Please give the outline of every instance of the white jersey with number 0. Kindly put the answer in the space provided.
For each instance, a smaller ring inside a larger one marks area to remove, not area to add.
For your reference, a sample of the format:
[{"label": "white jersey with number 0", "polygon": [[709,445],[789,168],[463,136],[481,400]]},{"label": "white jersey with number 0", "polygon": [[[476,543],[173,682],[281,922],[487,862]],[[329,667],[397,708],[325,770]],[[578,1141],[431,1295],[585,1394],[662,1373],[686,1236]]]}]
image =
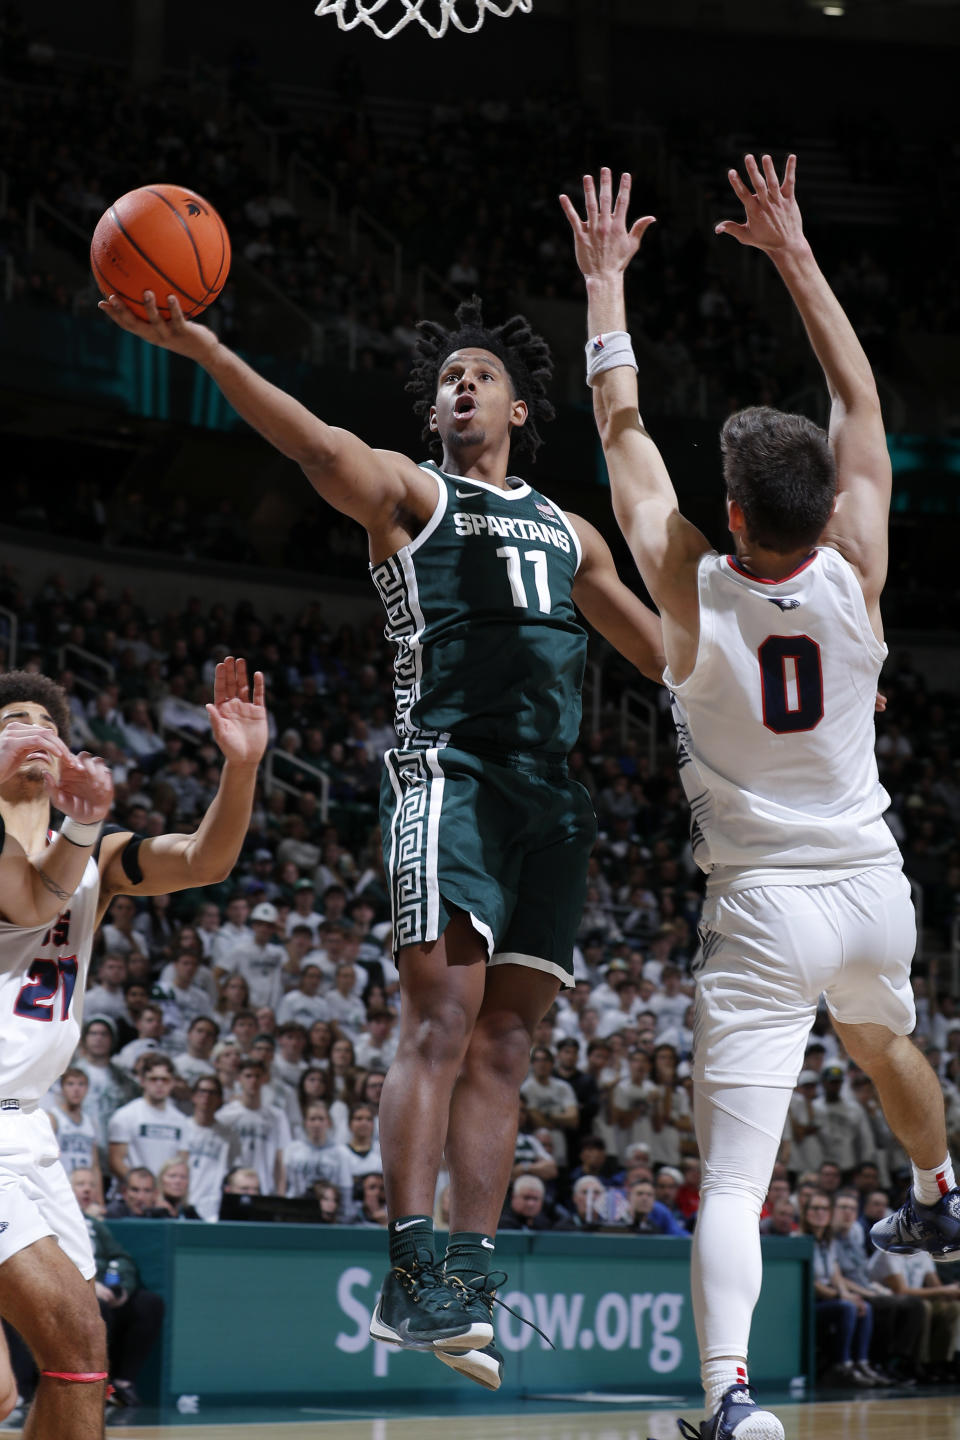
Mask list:
[{"label": "white jersey with number 0", "polygon": [[89,859],[80,883],[65,910],[50,924],[26,929],[0,919],[0,1099],[15,1099],[25,1102],[38,1101],[67,1068],[78,1043],[82,1021],[83,1000],[91,952],[100,880],[97,864]]},{"label": "white jersey with number 0", "polygon": [[692,849],[697,865],[711,876],[708,891],[760,885],[828,882],[879,865],[899,865],[901,856],[882,816],[890,801],[879,780],[874,751],[874,713],[878,679],[887,651],[872,631],[860,585],[850,565],[833,549],[821,548],[781,581],[769,581],[752,575],[730,555],[706,554],[699,564],[700,641],[693,673],[677,685],[667,669],[663,679],[672,692],[681,778],[692,812]]}]

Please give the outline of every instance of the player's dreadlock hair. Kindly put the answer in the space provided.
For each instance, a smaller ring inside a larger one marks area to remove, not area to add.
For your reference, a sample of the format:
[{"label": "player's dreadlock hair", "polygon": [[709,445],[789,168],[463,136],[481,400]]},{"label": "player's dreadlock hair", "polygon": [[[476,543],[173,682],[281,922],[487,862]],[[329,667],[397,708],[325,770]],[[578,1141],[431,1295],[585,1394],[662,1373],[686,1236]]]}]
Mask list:
[{"label": "player's dreadlock hair", "polygon": [[528,414],[525,424],[511,430],[511,455],[526,455],[533,461],[542,442],[538,426],[554,418],[555,411],[546,394],[546,386],[552,376],[553,364],[547,341],[534,334],[526,317],[517,314],[499,326],[491,328],[484,325],[481,299],[475,295],[460,304],[455,314],[456,328],[449,331],[429,319],[418,323],[419,336],[414,353],[414,362],[406,389],[415,397],[413,410],[425,420],[422,436],[437,459],[442,458],[442,441],[429,427],[429,410],[435,402],[440,370],[448,356],[464,347],[488,350],[502,361],[510,377],[516,398],[527,403]]},{"label": "player's dreadlock hair", "polygon": [[0,674],[0,710],[13,702],[32,702],[44,706],[56,725],[59,737],[68,745],[70,738],[70,711],[65,691],[52,679],[41,674],[22,670],[14,670]]}]

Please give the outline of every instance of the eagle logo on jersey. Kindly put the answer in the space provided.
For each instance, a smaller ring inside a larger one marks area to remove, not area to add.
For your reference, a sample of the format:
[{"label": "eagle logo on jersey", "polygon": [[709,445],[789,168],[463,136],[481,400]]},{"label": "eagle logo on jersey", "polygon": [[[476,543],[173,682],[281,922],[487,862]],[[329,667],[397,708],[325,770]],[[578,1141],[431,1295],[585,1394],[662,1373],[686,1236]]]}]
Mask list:
[{"label": "eagle logo on jersey", "polygon": [[785,598],[767,597],[770,603],[774,604],[782,611],[787,611],[799,608],[801,602],[795,598]]}]

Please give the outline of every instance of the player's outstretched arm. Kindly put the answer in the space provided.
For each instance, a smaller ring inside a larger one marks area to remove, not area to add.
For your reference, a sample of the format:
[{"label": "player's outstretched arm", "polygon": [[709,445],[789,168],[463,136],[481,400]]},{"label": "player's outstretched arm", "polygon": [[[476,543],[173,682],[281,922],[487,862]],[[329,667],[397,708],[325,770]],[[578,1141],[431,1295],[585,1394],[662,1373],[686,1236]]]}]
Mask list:
[{"label": "player's outstretched arm", "polygon": [[622,655],[643,674],[657,683],[662,683],[662,674],[666,663],[663,651],[663,635],[660,617],[648,607],[620,580],[608,545],[596,528],[582,518],[567,512],[581,542],[582,558],[572,589],[572,599],[587,621]]},{"label": "player's outstretched arm", "polygon": [[[351,432],[326,424],[294,398],[262,377],[222,342],[208,326],[187,320],[175,295],[167,298],[172,318],[165,320],[160,316],[153,293],[146,290],[143,301],[149,318],[142,321],[115,296],[99,302],[99,307],[118,327],[144,340],[197,362],[209,375],[238,414],[280,452],[300,465],[312,485],[326,501],[370,530],[377,531],[407,500],[409,487],[425,486],[423,474],[410,458],[391,451],[374,450]],[[435,503],[435,486],[429,486],[430,504]]]},{"label": "player's outstretched arm", "polygon": [[795,192],[796,155],[788,156],[781,182],[770,155],[763,155],[760,165],[751,154],[744,161],[748,185],[734,168],[727,173],[730,183],[745,212],[744,222],[724,221],[715,227],[718,234],[730,234],[742,244],[758,248],[770,257],[793,299],[826,380],[831,402],[829,433],[838,473],[838,503],[822,540],[840,550],[858,572],[869,605],[877,601],[886,576],[888,516],[892,484],[892,474],[875,377],[851,323],[818,266],[804,232]]},{"label": "player's outstretched arm", "polygon": [[216,667],[214,703],[206,705],[215,739],[225,758],[218,791],[196,832],[191,835],[170,834],[144,840],[137,849],[134,864],[126,850],[132,838],[130,831],[110,835],[103,841],[100,858],[101,888],[98,924],[113,895],[120,893],[136,895],[164,894],[220,882],[230,874],[238,858],[250,822],[258,769],[268,738],[263,675],[256,671],[251,692],[245,660],[228,657]]},{"label": "player's outstretched arm", "polygon": [[[639,416],[636,371],[628,360],[623,365],[601,371],[593,381],[594,409],[609,474],[616,518],[646,585],[665,622],[668,658],[672,658],[671,631],[683,631],[686,650],[698,633],[696,570],[699,558],[711,548],[703,535],[680,514],[676,492],[658,449]],[[581,218],[567,195],[560,202],[573,232],[577,262],[585,278],[588,300],[588,336],[598,337],[627,329],[623,277],[654,217],[646,216],[627,228],[631,176],[624,174],[614,202],[611,171],[601,170],[599,196],[592,176],[584,179],[585,219]]]}]

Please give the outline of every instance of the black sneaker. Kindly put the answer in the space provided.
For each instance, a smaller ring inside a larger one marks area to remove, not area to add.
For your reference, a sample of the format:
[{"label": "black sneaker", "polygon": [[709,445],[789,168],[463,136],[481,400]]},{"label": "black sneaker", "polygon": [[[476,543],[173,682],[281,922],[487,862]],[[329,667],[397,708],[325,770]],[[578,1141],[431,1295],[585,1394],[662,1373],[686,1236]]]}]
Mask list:
[{"label": "black sneaker", "polygon": [[960,1257],[960,1188],[955,1187],[931,1207],[916,1201],[912,1187],[904,1205],[892,1215],[876,1222],[871,1228],[870,1236],[875,1248],[893,1253],[927,1252],[937,1262],[945,1263]]},{"label": "black sneaker", "polygon": [[463,1285],[447,1283],[437,1263],[415,1262],[408,1267],[393,1267],[388,1272],[371,1319],[370,1334],[375,1340],[413,1350],[449,1350],[460,1352],[483,1348],[493,1340],[493,1327],[485,1311],[481,1318],[474,1305],[466,1307],[471,1298]]}]

